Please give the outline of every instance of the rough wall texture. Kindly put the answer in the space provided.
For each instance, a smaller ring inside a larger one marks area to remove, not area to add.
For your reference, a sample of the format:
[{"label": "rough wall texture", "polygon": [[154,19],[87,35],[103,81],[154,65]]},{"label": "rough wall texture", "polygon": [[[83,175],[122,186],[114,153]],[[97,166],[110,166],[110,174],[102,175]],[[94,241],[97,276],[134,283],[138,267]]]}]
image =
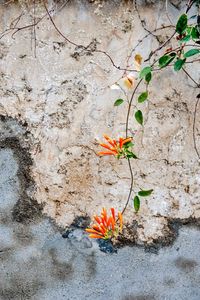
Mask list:
[{"label": "rough wall texture", "polygon": [[[29,224],[16,221],[16,216],[13,212],[23,192],[23,178],[20,170],[23,164],[20,154],[16,152],[16,148],[11,149],[9,145],[4,144],[4,148],[0,150],[0,300],[7,300],[106,300],[173,300],[199,300],[200,296],[200,266],[199,247],[200,241],[199,226],[183,226],[180,230],[180,235],[172,247],[160,249],[159,253],[145,251],[143,247],[124,247],[111,255],[99,251],[97,242],[88,238],[87,234],[78,228],[71,231],[68,237],[64,239],[56,228],[48,218],[36,218],[36,213]],[[17,125],[13,122],[6,121],[7,129],[13,127],[10,125]],[[18,126],[18,133],[22,134],[23,130]]]},{"label": "rough wall texture", "polygon": [[[124,65],[129,52],[146,33],[132,4],[119,1],[98,2],[90,4],[89,1],[71,1],[55,14],[54,19],[59,29],[72,40],[85,45],[91,44],[88,52],[65,42],[46,17],[36,28],[36,57],[34,57],[34,42],[32,29],[22,30],[13,37],[6,35],[0,40],[0,115],[12,118],[26,127],[26,135],[21,138],[22,147],[28,147],[32,159],[31,176],[36,186],[28,191],[43,207],[43,212],[54,219],[61,226],[69,226],[77,215],[87,215],[92,216],[94,212],[100,212],[102,206],[122,209],[126,200],[130,180],[126,161],[117,161],[111,158],[100,158],[95,155],[97,148],[95,140],[100,139],[103,133],[113,135],[124,135],[126,107],[113,108],[114,100],[122,95],[118,91],[110,91],[110,86],[124,73],[113,67],[109,59],[104,54],[91,52],[96,48],[109,52],[117,65]],[[141,159],[133,162],[135,192],[140,187],[154,189],[154,194],[142,203],[140,212],[135,216],[131,203],[124,219],[130,223],[135,219],[138,225],[136,237],[138,243],[152,241],[166,235],[168,231],[168,220],[175,218],[186,219],[200,217],[200,203],[199,194],[200,172],[198,159],[194,150],[192,130],[194,107],[197,92],[182,72],[176,75],[170,69],[156,75],[150,93],[150,100],[148,106],[142,105],[145,112],[145,124],[143,132],[131,117],[130,132],[135,134],[136,151]],[[158,1],[154,4],[146,5],[144,1],[140,1],[139,9],[147,27],[152,29],[168,22],[164,13],[165,1]],[[0,24],[1,32],[8,28],[9,24],[20,15],[21,11],[25,12],[20,24],[31,24],[33,13],[31,9],[17,3],[0,7]],[[150,51],[159,45],[159,38],[149,37],[137,51],[147,58]],[[176,18],[180,15],[183,2],[171,1],[169,8],[171,16]],[[199,80],[199,66],[188,68],[197,81]],[[200,113],[197,114],[197,146],[200,147],[199,123]],[[39,4],[36,9],[36,15],[40,16],[46,12]],[[16,125],[13,136],[19,133]],[[165,35],[170,35],[166,30]]]}]

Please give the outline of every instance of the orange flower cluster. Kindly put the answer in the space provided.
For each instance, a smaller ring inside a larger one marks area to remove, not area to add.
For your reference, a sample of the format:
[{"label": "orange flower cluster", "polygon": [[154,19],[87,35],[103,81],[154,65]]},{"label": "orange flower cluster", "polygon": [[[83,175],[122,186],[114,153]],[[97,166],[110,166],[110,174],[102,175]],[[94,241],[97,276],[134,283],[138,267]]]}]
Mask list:
[{"label": "orange flower cluster", "polygon": [[107,140],[108,144],[102,143],[100,143],[100,147],[101,146],[109,150],[105,151],[98,152],[98,155],[113,155],[119,157],[125,154],[124,151],[124,145],[125,145],[133,140],[132,139],[131,137],[127,138],[122,138],[120,137],[118,141],[109,137],[108,135],[104,135],[104,138]]},{"label": "orange flower cluster", "polygon": [[[105,208],[103,208],[100,216],[94,215],[94,219],[96,223],[91,226],[91,228],[87,228],[85,231],[89,233],[89,237],[91,238],[104,239],[109,239],[117,236],[119,232],[122,232],[123,222],[123,220],[121,212],[118,212],[118,218],[116,218],[115,212],[114,208],[110,208],[111,214],[109,217]],[[118,223],[119,220],[119,225]]]}]

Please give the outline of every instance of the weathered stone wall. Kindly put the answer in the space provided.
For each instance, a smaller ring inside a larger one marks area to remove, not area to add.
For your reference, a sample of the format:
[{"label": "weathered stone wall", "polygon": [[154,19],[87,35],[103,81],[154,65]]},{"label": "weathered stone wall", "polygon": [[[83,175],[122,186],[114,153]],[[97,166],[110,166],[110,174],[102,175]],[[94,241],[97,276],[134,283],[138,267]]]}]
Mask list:
[{"label": "weathered stone wall", "polygon": [[[104,132],[112,136],[125,134],[125,121],[126,107],[113,108],[114,101],[121,96],[120,92],[111,90],[110,86],[122,76],[123,72],[115,69],[106,54],[91,52],[96,47],[109,53],[117,65],[124,66],[129,52],[146,33],[142,26],[136,10],[132,3],[121,1],[112,1],[88,3],[92,1],[70,1],[54,14],[54,20],[59,29],[72,41],[85,45],[93,44],[87,52],[68,43],[56,32],[50,21],[46,18],[36,26],[36,58],[34,54],[34,41],[33,28],[20,31],[13,36],[6,34],[0,41],[0,115],[14,119],[26,126],[26,134],[21,142],[23,146],[28,148],[32,159],[31,176],[36,186],[28,191],[43,207],[43,212],[54,219],[61,226],[70,225],[76,216],[87,215],[92,216],[94,212],[100,212],[102,206],[122,209],[126,201],[130,179],[126,161],[118,161],[113,158],[100,158],[94,154],[98,149],[96,141],[101,139]],[[200,171],[198,158],[194,149],[192,128],[195,102],[197,91],[182,72],[175,74],[170,68],[155,75],[150,91],[150,101],[142,106],[145,116],[145,125],[143,131],[131,117],[130,132],[135,134],[135,151],[141,159],[132,162],[134,174],[134,190],[153,188],[154,192],[152,196],[142,202],[140,212],[135,216],[131,202],[125,216],[126,223],[136,220],[138,225],[136,237],[138,243],[145,241],[151,242],[167,234],[169,220],[176,218],[184,219],[200,217],[200,204],[199,193]],[[33,23],[33,9],[20,2],[0,6],[0,32],[6,30],[12,21],[24,12],[19,24],[21,26]],[[153,29],[169,22],[165,13],[165,1],[157,1],[149,6],[140,0],[139,8],[141,17],[146,23],[147,28]],[[163,34],[156,38],[150,35],[136,51],[146,58],[151,50],[158,46]],[[172,19],[176,20],[184,6],[184,1],[169,1],[169,12]],[[199,65],[186,67],[197,80],[199,80]],[[199,127],[200,113],[197,113],[196,145],[200,147]],[[43,15],[45,11],[41,4],[36,5],[36,17]],[[169,36],[170,31],[164,31],[164,37]]]}]

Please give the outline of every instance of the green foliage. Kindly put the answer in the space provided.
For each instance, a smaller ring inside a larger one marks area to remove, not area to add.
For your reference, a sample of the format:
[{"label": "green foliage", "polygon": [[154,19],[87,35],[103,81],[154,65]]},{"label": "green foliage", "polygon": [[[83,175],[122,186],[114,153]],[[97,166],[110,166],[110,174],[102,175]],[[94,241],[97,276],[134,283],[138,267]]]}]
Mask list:
[{"label": "green foliage", "polygon": [[131,151],[127,150],[126,153],[126,158],[130,158],[137,159],[139,158]]},{"label": "green foliage", "polygon": [[150,72],[145,75],[145,80],[147,83],[148,84],[149,84],[152,78],[152,73]]},{"label": "green foliage", "polygon": [[186,58],[187,58],[200,53],[200,50],[198,49],[191,49],[185,53],[184,56]]},{"label": "green foliage", "polygon": [[151,73],[152,69],[152,67],[148,66],[146,67],[144,67],[140,72],[139,77],[141,78],[145,78],[147,74]]},{"label": "green foliage", "polygon": [[138,212],[140,208],[140,198],[137,196],[135,196],[133,200],[134,208],[136,212]]},{"label": "green foliage", "polygon": [[167,54],[163,56],[159,59],[159,67],[161,68],[165,67],[171,63],[169,62],[172,62],[176,56],[176,54],[177,53],[173,52],[168,55]]},{"label": "green foliage", "polygon": [[117,99],[114,104],[114,106],[118,106],[122,104],[124,101],[123,99]]},{"label": "green foliage", "polygon": [[141,125],[143,125],[143,115],[141,111],[142,110],[138,110],[137,112],[136,110],[135,117],[136,121]]},{"label": "green foliage", "polygon": [[141,93],[138,98],[138,102],[141,103],[145,101],[146,99],[147,101],[148,95],[148,91]]},{"label": "green foliage", "polygon": [[199,39],[200,38],[200,34],[198,30],[198,27],[196,26],[192,28],[191,32],[191,36],[193,40]]},{"label": "green foliage", "polygon": [[184,15],[181,15],[176,25],[176,32],[180,34],[181,35],[186,31],[187,27],[187,25],[188,19],[186,14],[182,14]]},{"label": "green foliage", "polygon": [[175,62],[174,66],[174,70],[177,71],[181,70],[181,69],[185,63],[186,59],[179,59]]},{"label": "green foliage", "polygon": [[191,35],[189,34],[187,35],[180,40],[181,43],[185,43],[189,41],[190,41],[191,37]]},{"label": "green foliage", "polygon": [[149,190],[142,190],[138,192],[138,195],[143,197],[147,197],[147,196],[151,195],[151,194],[153,191],[153,189]]}]

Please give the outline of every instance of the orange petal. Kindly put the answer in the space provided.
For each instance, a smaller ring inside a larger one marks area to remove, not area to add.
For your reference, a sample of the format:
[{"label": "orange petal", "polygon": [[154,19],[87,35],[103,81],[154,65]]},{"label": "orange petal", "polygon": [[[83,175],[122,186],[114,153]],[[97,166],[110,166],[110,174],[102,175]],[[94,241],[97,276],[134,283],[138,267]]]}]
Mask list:
[{"label": "orange petal", "polygon": [[96,215],[95,214],[94,219],[99,225],[101,222],[100,218]]},{"label": "orange petal", "polygon": [[104,217],[105,221],[106,223],[107,221],[107,212],[105,208],[103,208],[102,213]]},{"label": "orange petal", "polygon": [[92,238],[103,239],[104,237],[104,236],[96,234],[90,234],[89,237]]},{"label": "orange petal", "polygon": [[123,145],[131,141],[132,141],[132,137],[128,138],[127,138],[122,141],[122,145]]},{"label": "orange petal", "polygon": [[87,231],[85,232],[97,234],[101,234],[101,233],[93,229],[89,228],[85,229],[85,231]]},{"label": "orange petal", "polygon": [[113,139],[113,143],[114,143],[116,147],[117,145],[117,144],[116,140]]},{"label": "orange petal", "polygon": [[111,215],[108,219],[107,224],[108,229],[111,224],[112,220],[112,216]]},{"label": "orange petal", "polygon": [[104,143],[100,143],[99,145],[103,147],[112,151],[116,150],[112,147]]},{"label": "orange petal", "polygon": [[104,225],[102,224],[100,224],[101,230],[101,232],[104,236],[106,232],[107,231]]},{"label": "orange petal", "polygon": [[101,221],[102,219],[102,224],[105,226],[107,226],[107,223],[103,215],[102,216]]},{"label": "orange petal", "polygon": [[119,144],[120,150],[122,148],[123,144],[123,138],[119,138]]},{"label": "orange petal", "polygon": [[120,231],[122,231],[123,225],[123,217],[120,211],[118,214],[118,216],[120,223]]},{"label": "orange petal", "polygon": [[105,134],[103,135],[106,140],[114,147],[115,146],[115,142],[107,135]]},{"label": "orange petal", "polygon": [[112,155],[116,156],[117,154],[116,150],[115,152],[113,151],[103,151],[96,153],[100,156],[108,155]]},{"label": "orange petal", "polygon": [[115,220],[115,210],[116,209],[112,208],[110,209],[114,220]]},{"label": "orange petal", "polygon": [[99,225],[94,224],[92,227],[94,230],[99,231],[100,231],[100,229]]},{"label": "orange petal", "polygon": [[111,223],[113,232],[115,229],[115,221],[113,217],[111,217]]}]

